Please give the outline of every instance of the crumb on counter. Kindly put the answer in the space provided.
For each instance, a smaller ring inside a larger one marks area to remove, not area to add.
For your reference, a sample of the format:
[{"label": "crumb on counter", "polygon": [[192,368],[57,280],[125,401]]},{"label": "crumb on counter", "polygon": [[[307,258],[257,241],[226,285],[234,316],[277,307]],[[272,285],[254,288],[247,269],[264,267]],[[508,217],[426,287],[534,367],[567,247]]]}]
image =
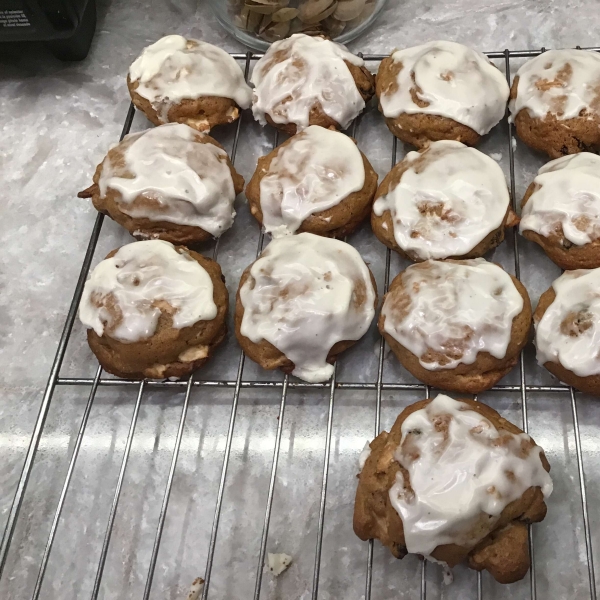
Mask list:
[{"label": "crumb on counter", "polygon": [[194,580],[186,597],[185,600],[197,600],[199,599],[204,587],[204,579],[199,577]]},{"label": "crumb on counter", "polygon": [[267,562],[268,569],[274,576],[278,576],[282,573],[291,565],[292,561],[292,557],[286,554],[282,553],[268,553]]}]

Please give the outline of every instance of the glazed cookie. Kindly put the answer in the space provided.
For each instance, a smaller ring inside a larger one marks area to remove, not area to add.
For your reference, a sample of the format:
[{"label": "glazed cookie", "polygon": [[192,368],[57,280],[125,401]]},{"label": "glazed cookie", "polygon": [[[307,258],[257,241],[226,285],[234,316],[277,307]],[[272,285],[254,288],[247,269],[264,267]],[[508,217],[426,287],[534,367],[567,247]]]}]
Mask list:
[{"label": "glazed cookie", "polygon": [[88,329],[87,335],[89,346],[105,371],[124,378],[179,378],[190,374],[206,362],[225,335],[228,306],[228,296],[220,266],[214,261],[196,253],[160,240],[150,240],[132,243],[112,252],[95,267],[85,285],[79,309],[80,320]]},{"label": "glazed cookie", "polygon": [[459,261],[430,261],[410,266],[394,279],[385,297],[378,324],[379,329],[399,361],[409,372],[424,383],[441,389],[476,394],[492,387],[516,365],[520,351],[526,344],[531,326],[531,307],[528,293],[522,284],[499,266],[481,259]]},{"label": "glazed cookie", "polygon": [[522,202],[522,213],[520,225],[520,231],[523,236],[539,244],[553,262],[564,269],[595,268],[600,267],[600,156],[584,152],[579,154],[558,158],[543,166],[527,190]]},{"label": "glazed cookie", "polygon": [[379,539],[398,559],[410,554],[418,554],[449,569],[464,561],[474,570],[487,570],[499,583],[510,583],[523,579],[530,566],[527,524],[542,521],[546,514],[545,500],[552,494],[553,484],[548,472],[550,468],[543,451],[532,438],[485,404],[466,399],[458,401],[439,394],[435,399],[417,402],[404,409],[389,432],[382,432],[370,445],[370,452],[360,473],[354,511],[354,531],[362,540]]},{"label": "glazed cookie", "polygon": [[548,154],[551,158],[600,148],[600,55],[596,52],[580,50],[550,50],[527,62],[519,69],[511,87],[509,108],[519,136],[530,147]]},{"label": "glazed cookie", "polygon": [[372,201],[377,187],[377,174],[352,139],[342,133],[317,126],[310,126],[303,131],[293,136],[266,156],[259,158],[257,168],[245,191],[251,213],[273,238],[304,231],[331,237],[342,237],[348,235],[370,214]]},{"label": "glazed cookie", "polygon": [[391,132],[401,140],[421,149],[431,141],[444,140],[453,140],[474,146],[483,134],[487,134],[504,116],[509,93],[508,83],[502,73],[481,53],[458,43],[443,41],[434,41],[426,44],[394,52],[380,63],[376,81],[376,93],[379,99],[379,107]]},{"label": "glazed cookie", "polygon": [[167,35],[146,48],[130,67],[127,82],[133,104],[155,125],[171,122],[184,123],[200,131],[208,131],[216,125],[234,122],[239,117],[240,109],[250,108],[252,94],[251,89],[246,83],[241,68],[229,54],[217,47],[202,41],[185,38],[179,35]]},{"label": "glazed cookie", "polygon": [[535,336],[538,363],[543,366],[560,380],[584,392],[600,396],[600,358],[598,354],[600,331],[600,268],[590,270],[565,271],[541,296],[534,314]]},{"label": "glazed cookie", "polygon": [[454,141],[439,141],[418,152],[411,152],[386,175],[376,193],[371,220],[373,231],[380,241],[404,257],[414,261],[449,258],[471,258],[480,257],[503,241],[505,229],[519,222],[510,207],[510,199],[504,175],[496,161],[475,149]]},{"label": "glazed cookie", "polygon": [[352,54],[343,46],[321,37],[313,37],[303,34],[295,34],[290,37],[273,43],[256,65],[250,81],[254,84],[252,111],[255,117],[262,125],[268,123],[291,135],[311,125],[319,125],[326,128],[346,129],[352,120],[359,115],[374,92],[374,78],[365,67],[362,59]]},{"label": "glazed cookie", "polygon": [[110,149],[107,155],[97,168],[93,178],[93,185],[78,195],[83,198],[91,197],[96,209],[108,215],[138,239],[161,239],[178,244],[192,244],[219,236],[232,226],[235,213],[233,206],[237,194],[243,190],[244,180],[234,169],[224,149],[210,136],[200,133],[186,125],[173,123],[129,135],[121,142]]},{"label": "glazed cookie", "polygon": [[246,355],[266,369],[278,368],[309,382],[326,381],[332,376],[337,355],[351,346],[365,334],[373,318],[377,299],[375,283],[370,271],[356,250],[344,242],[306,233],[274,239],[258,259],[243,272],[236,298],[235,329],[237,338]]}]

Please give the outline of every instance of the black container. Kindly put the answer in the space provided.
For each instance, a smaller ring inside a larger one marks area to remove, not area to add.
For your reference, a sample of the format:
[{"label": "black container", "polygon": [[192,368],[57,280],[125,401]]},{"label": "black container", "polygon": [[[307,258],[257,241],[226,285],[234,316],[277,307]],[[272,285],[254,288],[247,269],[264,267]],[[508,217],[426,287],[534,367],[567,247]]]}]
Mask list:
[{"label": "black container", "polygon": [[43,41],[56,57],[63,60],[81,60],[87,56],[96,26],[96,11],[95,0],[0,0],[0,42],[21,41]]}]

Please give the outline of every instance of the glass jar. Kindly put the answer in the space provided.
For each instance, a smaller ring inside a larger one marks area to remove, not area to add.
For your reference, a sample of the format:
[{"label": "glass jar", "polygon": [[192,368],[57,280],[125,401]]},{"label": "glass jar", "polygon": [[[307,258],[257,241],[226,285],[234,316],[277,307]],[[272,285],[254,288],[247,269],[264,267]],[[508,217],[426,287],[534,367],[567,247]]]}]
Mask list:
[{"label": "glass jar", "polygon": [[311,34],[324,33],[339,43],[346,43],[354,39],[372,24],[386,4],[387,0],[210,0],[214,12],[221,25],[241,42],[256,50],[266,50],[272,42],[300,32]]}]

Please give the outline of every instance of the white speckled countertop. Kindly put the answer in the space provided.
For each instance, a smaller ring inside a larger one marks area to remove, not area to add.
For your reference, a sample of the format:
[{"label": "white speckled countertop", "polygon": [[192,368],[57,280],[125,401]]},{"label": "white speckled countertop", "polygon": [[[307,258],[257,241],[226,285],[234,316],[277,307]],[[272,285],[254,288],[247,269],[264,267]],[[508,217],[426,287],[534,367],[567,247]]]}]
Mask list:
[{"label": "white speckled countertop", "polygon": [[[119,136],[129,103],[125,81],[126,68],[144,46],[173,31],[215,43],[232,52],[244,49],[218,27],[205,1],[168,1],[100,0],[98,27],[89,57],[80,63],[60,63],[38,46],[0,46],[0,251],[0,532],[4,528],[45,385],[96,215],[89,202],[77,199],[75,194],[89,184],[94,167]],[[597,0],[392,0],[372,30],[350,46],[354,51],[381,52],[434,39],[449,39],[487,50],[600,45],[600,15]],[[44,580],[41,598],[72,599],[90,596],[135,396],[131,388],[101,388],[94,404]],[[203,575],[233,391],[199,391],[193,392],[151,597],[181,599],[195,576]],[[141,598],[179,417],[182,395],[159,389],[144,396],[99,597],[107,599]],[[211,598],[235,599],[251,597],[280,397],[249,389],[241,395],[211,587]],[[310,598],[327,407],[325,395],[291,391],[288,401],[268,549],[294,555],[294,565],[276,582],[265,576],[262,598]],[[530,432],[547,451],[556,483],[547,521],[535,529],[538,598],[590,598],[570,400],[567,394],[529,395]],[[84,387],[59,387],[54,396],[0,586],[0,599],[30,598],[89,389]],[[319,599],[363,598],[367,547],[350,532],[357,457],[373,430],[374,394],[344,390],[337,393],[327,514]],[[373,599],[418,598],[421,568],[414,557],[397,562],[375,544]],[[599,407],[592,398],[578,397],[593,533],[600,527]],[[219,256],[232,293],[242,268],[252,260],[258,231],[240,200],[237,226],[224,238]],[[361,122],[358,141],[382,177],[389,168],[390,136],[373,110]],[[559,272],[534,245],[523,241],[523,279],[535,301]],[[247,118],[235,166],[248,180],[258,156],[270,149],[274,131],[261,129]],[[372,380],[376,369],[374,330],[338,368],[342,381]],[[453,586],[443,587],[439,571],[429,568],[427,598],[476,598],[475,573],[458,568]],[[92,376],[97,366],[76,323],[62,373],[66,376]],[[352,240],[370,262],[382,288],[384,250],[366,228]],[[237,367],[237,347],[231,339],[203,377],[233,378]],[[520,145],[517,151],[517,191],[520,195],[543,160]],[[529,580],[502,588],[483,576],[484,598],[529,598]],[[131,240],[125,232],[106,219],[93,264],[114,247]],[[388,428],[400,409],[420,393],[385,394],[381,424]],[[493,407],[520,424],[520,397],[484,396]],[[505,154],[499,161],[507,171],[504,129],[483,142],[482,151]],[[527,358],[529,383],[553,383],[534,364],[530,350]],[[386,358],[386,381],[413,381]],[[280,380],[280,374],[265,374],[248,364],[245,377]],[[510,266],[511,254],[506,243],[492,257]],[[233,129],[227,128],[215,136],[230,148]],[[137,114],[133,129],[149,126]],[[593,534],[594,549],[600,548],[600,538]],[[393,261],[392,277],[401,263]]]}]

